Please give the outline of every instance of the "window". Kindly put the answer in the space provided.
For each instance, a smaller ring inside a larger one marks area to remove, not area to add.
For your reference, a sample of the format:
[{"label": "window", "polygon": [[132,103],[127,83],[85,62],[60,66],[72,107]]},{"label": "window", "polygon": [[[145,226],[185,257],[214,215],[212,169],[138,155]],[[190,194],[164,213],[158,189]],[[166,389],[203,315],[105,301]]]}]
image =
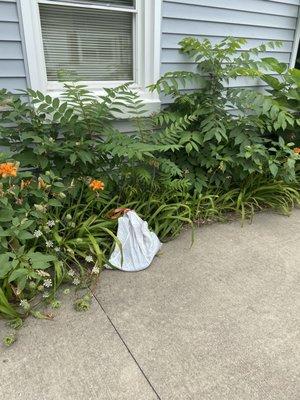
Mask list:
[{"label": "window", "polygon": [[105,1],[83,2],[76,1],[75,5],[80,3],[84,7],[74,7],[70,1],[68,5],[40,4],[39,8],[47,77],[48,81],[57,81],[60,73],[65,71],[82,81],[133,81],[133,10],[133,1],[123,1],[124,11],[118,11],[95,8],[85,8],[86,4],[101,5]]},{"label": "window", "polygon": [[20,0],[20,9],[22,16],[25,47],[27,58],[29,80],[30,87],[43,91],[54,92],[56,96],[62,88],[61,80],[67,80],[69,76],[74,77],[88,86],[91,90],[100,91],[104,87],[112,87],[125,82],[131,82],[132,86],[140,91],[142,97],[150,102],[158,102],[156,95],[149,93],[145,87],[158,79],[160,63],[160,44],[161,0]]}]

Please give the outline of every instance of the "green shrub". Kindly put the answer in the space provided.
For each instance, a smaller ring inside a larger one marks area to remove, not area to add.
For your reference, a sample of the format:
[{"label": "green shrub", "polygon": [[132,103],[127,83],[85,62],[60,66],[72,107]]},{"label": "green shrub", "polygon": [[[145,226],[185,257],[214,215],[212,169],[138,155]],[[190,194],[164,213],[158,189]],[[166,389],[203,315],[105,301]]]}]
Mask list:
[{"label": "green shrub", "polygon": [[[294,116],[283,106],[270,97],[253,90],[228,87],[228,81],[237,79],[242,76],[251,77],[261,77],[260,61],[254,61],[253,55],[266,50],[266,45],[240,53],[236,53],[246,41],[242,39],[226,38],[214,46],[207,39],[200,42],[194,38],[186,38],[181,41],[181,51],[195,62],[195,72],[167,72],[151,89],[172,97],[173,102],[154,119],[162,129],[156,137],[157,143],[168,143],[177,146],[166,154],[184,173],[192,188],[201,193],[203,188],[212,186],[229,188],[233,185],[237,185],[252,173],[269,174],[289,182],[295,179],[295,161],[299,158],[293,151],[293,144],[284,142],[282,138],[273,141],[269,132],[294,125]],[[189,86],[197,86],[196,90],[188,90]],[[275,46],[271,42],[268,46]]]},{"label": "green shrub", "polygon": [[265,81],[270,87],[269,92],[272,96],[272,100],[288,111],[292,113],[295,119],[295,124],[291,126],[291,125],[283,123],[279,132],[286,140],[295,142],[296,146],[300,146],[300,70],[295,68],[289,68],[289,66],[280,62],[274,58],[262,58],[262,64],[266,70],[276,73],[278,77],[266,74],[261,74],[261,79]]},{"label": "green shrub", "polygon": [[[156,145],[146,139],[152,134],[142,117],[143,111],[141,102],[137,96],[124,85],[112,90],[108,89],[100,99],[90,94],[83,86],[76,84],[65,84],[64,100],[52,98],[37,91],[27,90],[28,102],[5,91],[1,91],[1,100],[7,107],[0,117],[0,144],[9,150],[0,157],[0,289],[0,315],[19,321],[29,315],[39,318],[48,318],[35,308],[44,302],[56,304],[57,289],[67,282],[77,288],[87,287],[96,280],[115,245],[121,245],[116,237],[117,221],[106,217],[109,211],[126,203],[139,212],[163,239],[177,235],[184,222],[191,222],[189,209],[171,195],[167,196],[164,191],[181,172],[173,163],[163,157],[163,152],[171,147],[167,145]],[[114,128],[113,122],[123,111],[129,114],[138,128],[134,135],[128,136]]]},{"label": "green shrub", "polygon": [[[166,144],[157,145],[148,140],[152,133],[149,123],[145,123],[143,104],[136,93],[128,89],[128,85],[122,85],[113,89],[105,89],[106,94],[99,97],[91,93],[83,86],[77,83],[64,84],[65,89],[61,99],[52,97],[30,89],[24,93],[29,101],[23,101],[19,98],[4,90],[0,91],[0,101],[6,105],[6,110],[0,114],[0,145],[10,150],[14,155],[14,160],[19,161],[23,169],[27,167],[39,171],[51,170],[63,179],[69,181],[74,178],[88,177],[95,178],[99,177],[120,192],[131,186],[138,187],[142,192],[145,186],[163,184],[167,174],[170,179],[179,174],[181,170],[170,168],[168,159],[163,159],[163,153],[172,147]],[[123,134],[114,127],[114,121],[125,114],[132,119],[134,134],[130,135]],[[161,154],[159,162],[155,162],[154,152]],[[155,174],[155,183],[153,178]]]}]

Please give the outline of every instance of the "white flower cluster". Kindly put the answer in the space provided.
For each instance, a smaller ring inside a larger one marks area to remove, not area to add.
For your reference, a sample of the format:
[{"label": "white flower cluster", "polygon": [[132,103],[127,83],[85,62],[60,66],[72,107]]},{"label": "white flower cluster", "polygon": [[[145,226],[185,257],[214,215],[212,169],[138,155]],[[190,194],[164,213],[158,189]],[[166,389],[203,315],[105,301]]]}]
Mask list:
[{"label": "white flower cluster", "polygon": [[76,286],[80,284],[80,282],[79,278],[75,277],[73,281],[73,284]]},{"label": "white flower cluster", "polygon": [[45,279],[43,285],[45,286],[43,287],[50,288],[52,285],[52,280],[50,279]]},{"label": "white flower cluster", "polygon": [[47,226],[50,227],[50,228],[55,226],[55,221],[54,220],[50,220],[47,222]]},{"label": "white flower cluster", "polygon": [[45,243],[47,248],[53,248],[54,244],[53,241],[49,240],[46,240]]},{"label": "white flower cluster", "polygon": [[29,302],[27,301],[29,300],[24,299],[20,301],[20,306],[25,310],[29,310],[30,306]]},{"label": "white flower cluster", "polygon": [[91,273],[97,275],[101,272],[100,271],[99,267],[95,266],[94,266],[91,272],[93,272]]},{"label": "white flower cluster", "polygon": [[42,233],[41,230],[35,230],[33,234],[34,237],[39,238],[41,235],[42,237]]}]

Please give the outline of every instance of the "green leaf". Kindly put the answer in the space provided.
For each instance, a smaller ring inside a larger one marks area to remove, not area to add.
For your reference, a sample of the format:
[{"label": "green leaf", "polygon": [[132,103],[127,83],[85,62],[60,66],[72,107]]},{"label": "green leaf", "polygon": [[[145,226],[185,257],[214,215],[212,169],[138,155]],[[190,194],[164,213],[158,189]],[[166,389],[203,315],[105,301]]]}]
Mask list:
[{"label": "green leaf", "polygon": [[211,140],[214,136],[215,138],[215,131],[213,130],[211,130],[207,132],[206,133],[204,137],[203,142],[204,142]]},{"label": "green leaf", "polygon": [[291,77],[295,83],[296,83],[299,88],[300,86],[300,70],[298,69],[294,68],[289,70]]},{"label": "green leaf", "polygon": [[191,143],[188,143],[185,147],[187,153],[190,153],[193,149],[193,147]]},{"label": "green leaf", "polygon": [[25,241],[33,238],[34,237],[30,232],[25,230],[21,230],[18,235],[19,236],[17,236],[20,241]]},{"label": "green leaf", "polygon": [[272,70],[280,74],[284,73],[287,69],[287,65],[285,63],[281,63],[276,59],[272,57],[266,57],[261,59],[264,64]]},{"label": "green leaf", "polygon": [[280,90],[285,86],[284,83],[282,83],[276,78],[270,75],[265,75],[265,74],[261,76],[261,79],[265,81],[268,85],[277,90]]},{"label": "green leaf", "polygon": [[76,153],[72,153],[70,156],[70,161],[73,166],[75,162],[76,161],[77,157]]},{"label": "green leaf", "polygon": [[8,281],[9,283],[14,281],[20,278],[28,275],[28,270],[25,268],[21,268],[14,270],[9,277]]},{"label": "green leaf", "polygon": [[274,178],[275,177],[276,177],[278,173],[278,167],[275,163],[271,163],[269,166],[270,171]]},{"label": "green leaf", "polygon": [[13,266],[10,260],[10,253],[8,253],[0,255],[0,279],[3,279],[12,268]]},{"label": "green leaf", "polygon": [[53,107],[56,109],[57,109],[60,103],[59,99],[58,98],[54,98],[52,102]]},{"label": "green leaf", "polygon": [[7,222],[12,220],[13,216],[13,212],[9,210],[0,210],[0,222]]},{"label": "green leaf", "polygon": [[30,261],[34,269],[45,269],[49,267],[49,262],[52,262],[56,260],[56,257],[51,255],[45,254],[43,254],[39,252],[35,252],[35,253],[30,254]]},{"label": "green leaf", "polygon": [[51,206],[58,207],[62,207],[62,203],[58,200],[56,199],[50,199],[48,202],[49,205]]}]

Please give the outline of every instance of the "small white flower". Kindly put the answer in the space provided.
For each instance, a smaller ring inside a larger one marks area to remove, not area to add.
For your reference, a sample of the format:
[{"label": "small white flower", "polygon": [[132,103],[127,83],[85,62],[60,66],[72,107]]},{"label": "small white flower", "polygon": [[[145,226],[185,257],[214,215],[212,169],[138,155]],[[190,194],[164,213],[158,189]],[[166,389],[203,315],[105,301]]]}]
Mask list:
[{"label": "small white flower", "polygon": [[54,138],[53,137],[49,137],[49,141],[52,142],[54,142]]},{"label": "small white flower", "polygon": [[26,310],[28,310],[30,307],[29,302],[25,299],[24,299],[20,301],[20,306]]},{"label": "small white flower", "polygon": [[52,286],[52,282],[51,279],[45,279],[43,285],[48,288]]},{"label": "small white flower", "polygon": [[76,274],[75,273],[74,270],[69,270],[68,273],[69,276],[72,277]]},{"label": "small white flower", "polygon": [[55,247],[54,250],[55,252],[59,252],[60,250],[60,248],[59,247]]},{"label": "small white flower", "polygon": [[73,283],[73,284],[77,286],[78,285],[80,284],[80,280],[78,278],[74,278]]},{"label": "small white flower", "polygon": [[46,247],[51,248],[53,247],[53,241],[49,240],[48,240],[45,242],[46,246]]},{"label": "small white flower", "polygon": [[33,234],[34,236],[34,237],[38,238],[43,235],[42,234],[41,230],[35,230]]},{"label": "small white flower", "polygon": [[90,256],[86,256],[85,259],[87,262],[93,262],[93,257],[89,255]]},{"label": "small white flower", "polygon": [[55,226],[55,221],[54,220],[50,220],[47,222],[47,226],[51,228],[51,227]]},{"label": "small white flower", "polygon": [[50,296],[49,292],[44,292],[42,296],[44,297],[42,298],[48,298]]},{"label": "small white flower", "polygon": [[91,272],[93,272],[91,273],[97,275],[101,272],[100,271],[99,267],[95,266],[94,266]]}]

